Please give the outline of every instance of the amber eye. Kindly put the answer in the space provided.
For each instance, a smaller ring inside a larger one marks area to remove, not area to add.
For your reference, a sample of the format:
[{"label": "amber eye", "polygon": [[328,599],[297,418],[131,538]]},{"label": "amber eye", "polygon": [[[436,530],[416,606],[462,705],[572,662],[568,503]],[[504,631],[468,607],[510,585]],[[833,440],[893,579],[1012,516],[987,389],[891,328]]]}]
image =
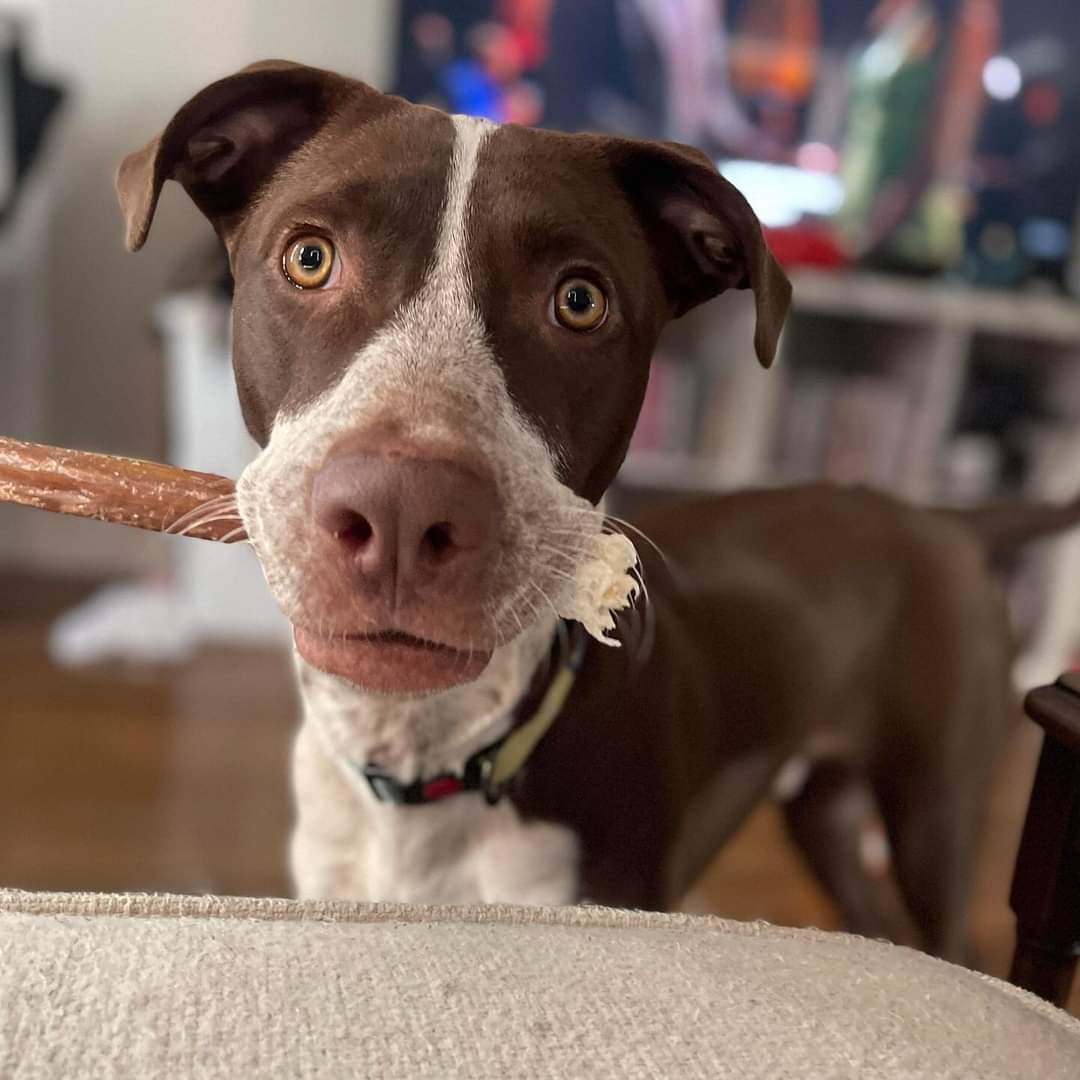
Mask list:
[{"label": "amber eye", "polygon": [[604,321],[607,315],[608,305],[607,297],[597,285],[582,277],[568,277],[560,283],[554,294],[554,309],[557,320],[568,329],[585,332],[598,328]]},{"label": "amber eye", "polygon": [[297,286],[304,289],[313,289],[324,285],[330,277],[334,262],[334,248],[330,241],[320,236],[311,235],[298,238],[289,245],[284,254],[283,261],[284,272],[290,281]]}]

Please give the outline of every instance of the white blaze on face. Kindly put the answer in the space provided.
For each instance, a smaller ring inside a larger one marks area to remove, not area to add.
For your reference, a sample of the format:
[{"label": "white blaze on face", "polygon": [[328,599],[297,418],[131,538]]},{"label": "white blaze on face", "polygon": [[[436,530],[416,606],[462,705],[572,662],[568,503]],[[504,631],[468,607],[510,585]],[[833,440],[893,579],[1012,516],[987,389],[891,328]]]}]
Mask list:
[{"label": "white blaze on face", "polygon": [[484,143],[499,130],[486,121],[454,116],[455,140],[442,219],[431,268],[421,288],[357,354],[339,382],[298,412],[277,416],[268,444],[238,482],[238,505],[276,599],[293,622],[328,633],[361,631],[372,626],[371,613],[326,557],[310,505],[313,479],[333,448],[342,440],[392,427],[401,439],[418,446],[468,442],[471,452],[492,468],[501,507],[500,537],[489,597],[471,599],[484,610],[474,625],[505,642],[525,625],[552,614],[580,621],[596,639],[612,644],[613,612],[626,607],[637,593],[635,548],[625,536],[603,532],[603,515],[558,480],[555,454],[511,400],[474,297],[469,272],[469,195]]}]

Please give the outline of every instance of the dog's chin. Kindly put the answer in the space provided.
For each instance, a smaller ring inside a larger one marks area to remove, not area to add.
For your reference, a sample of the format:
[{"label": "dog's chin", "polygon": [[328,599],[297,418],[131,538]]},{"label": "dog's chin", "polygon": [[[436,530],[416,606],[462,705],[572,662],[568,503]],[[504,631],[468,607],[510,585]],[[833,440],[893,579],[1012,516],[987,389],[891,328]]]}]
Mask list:
[{"label": "dog's chin", "polygon": [[461,649],[394,631],[380,633],[322,636],[297,626],[294,630],[294,641],[300,656],[316,669],[343,679],[365,691],[384,694],[421,695],[435,693],[473,681],[484,671],[492,655],[491,648]]}]

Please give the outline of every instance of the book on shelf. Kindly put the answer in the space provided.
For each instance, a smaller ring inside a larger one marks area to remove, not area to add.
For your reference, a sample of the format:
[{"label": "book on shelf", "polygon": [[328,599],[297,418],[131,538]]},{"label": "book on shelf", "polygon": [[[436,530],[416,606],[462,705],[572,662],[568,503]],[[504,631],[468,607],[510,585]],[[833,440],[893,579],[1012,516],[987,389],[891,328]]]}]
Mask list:
[{"label": "book on shelf", "polygon": [[846,484],[865,484],[888,490],[895,488],[902,479],[899,472],[910,412],[910,404],[906,387],[900,380],[886,376],[860,375],[839,380],[833,395],[824,470],[829,479]]},{"label": "book on shelf", "polygon": [[836,377],[822,372],[810,371],[790,375],[783,390],[774,429],[772,455],[776,473],[791,482],[804,482],[822,478],[828,442],[833,398],[836,387]]},{"label": "book on shelf", "polygon": [[688,455],[696,451],[702,376],[700,369],[693,364],[664,355],[659,355],[653,360],[645,396],[630,446],[631,451]]}]

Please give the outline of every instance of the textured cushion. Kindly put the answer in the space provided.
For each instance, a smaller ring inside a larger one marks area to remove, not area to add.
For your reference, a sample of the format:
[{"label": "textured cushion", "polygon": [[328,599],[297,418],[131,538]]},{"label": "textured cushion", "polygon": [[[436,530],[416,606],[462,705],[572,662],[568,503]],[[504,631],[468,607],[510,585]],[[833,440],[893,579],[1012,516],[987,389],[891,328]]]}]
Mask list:
[{"label": "textured cushion", "polygon": [[601,909],[425,908],[153,896],[63,896],[0,892],[0,1076],[5,1078],[372,1077],[734,1078],[829,1077],[1018,1078],[1076,1080],[1080,1075],[1080,1022],[1009,986],[906,950],[843,935],[683,916],[642,915]]}]

